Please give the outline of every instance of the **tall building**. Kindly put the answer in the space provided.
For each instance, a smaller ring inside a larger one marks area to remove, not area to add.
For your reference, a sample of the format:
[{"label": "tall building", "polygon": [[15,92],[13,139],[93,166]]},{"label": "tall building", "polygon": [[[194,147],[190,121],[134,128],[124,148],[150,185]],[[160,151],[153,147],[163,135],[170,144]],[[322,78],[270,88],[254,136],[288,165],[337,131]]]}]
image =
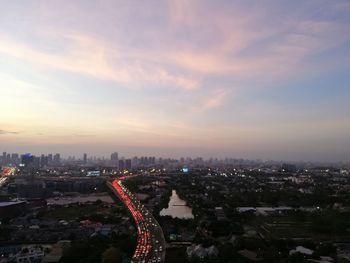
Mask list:
[{"label": "tall building", "polygon": [[87,155],[88,154],[84,153],[83,158],[83,163],[86,164],[87,164]]},{"label": "tall building", "polygon": [[40,160],[40,167],[42,168],[46,166],[48,166],[48,157],[43,154],[42,153]]},{"label": "tall building", "polygon": [[33,166],[35,169],[39,169],[41,164],[41,162],[40,164],[41,158],[39,157],[34,156],[33,165]]},{"label": "tall building", "polygon": [[0,164],[5,165],[7,164],[6,158],[7,154],[6,152],[3,152],[2,159],[2,163]]},{"label": "tall building", "polygon": [[132,167],[138,167],[139,165],[139,160],[137,156],[135,156],[134,158],[133,156],[132,163]]},{"label": "tall building", "polygon": [[11,163],[15,165],[18,165],[20,162],[19,154],[17,153],[13,153],[11,156]]},{"label": "tall building", "polygon": [[34,156],[29,153],[25,154],[24,153],[21,157],[21,161],[25,168],[26,167],[32,167],[34,163]]},{"label": "tall building", "polygon": [[125,164],[124,160],[119,160],[118,164],[118,168],[120,171],[125,170]]},{"label": "tall building", "polygon": [[51,165],[53,161],[53,155],[52,154],[48,154],[48,164]]},{"label": "tall building", "polygon": [[111,164],[114,166],[118,166],[118,154],[119,153],[115,152],[111,154]]},{"label": "tall building", "polygon": [[58,154],[57,152],[53,157],[53,161],[54,165],[60,165],[61,161],[59,152]]},{"label": "tall building", "polygon": [[141,166],[142,165],[146,165],[147,157],[143,157],[143,155],[140,159]]},{"label": "tall building", "polygon": [[127,170],[131,170],[132,166],[132,162],[131,159],[126,159],[124,163],[125,163],[125,169]]}]

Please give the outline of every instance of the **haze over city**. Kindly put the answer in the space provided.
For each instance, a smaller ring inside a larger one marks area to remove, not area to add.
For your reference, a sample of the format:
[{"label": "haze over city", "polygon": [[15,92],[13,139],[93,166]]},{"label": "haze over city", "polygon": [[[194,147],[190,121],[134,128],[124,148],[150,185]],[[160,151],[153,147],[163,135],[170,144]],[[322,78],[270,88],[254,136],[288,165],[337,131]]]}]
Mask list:
[{"label": "haze over city", "polygon": [[85,153],[108,156],[113,151],[123,152],[126,156],[145,155],[172,157],[189,156],[275,159],[279,160],[350,161],[350,74],[350,1],[107,1],[29,1],[5,0],[0,3],[0,150],[11,152],[31,152],[35,154],[57,152],[65,156]]},{"label": "haze over city", "polygon": [[1,0],[0,5],[0,263],[253,263],[350,263],[350,0],[49,0]]}]

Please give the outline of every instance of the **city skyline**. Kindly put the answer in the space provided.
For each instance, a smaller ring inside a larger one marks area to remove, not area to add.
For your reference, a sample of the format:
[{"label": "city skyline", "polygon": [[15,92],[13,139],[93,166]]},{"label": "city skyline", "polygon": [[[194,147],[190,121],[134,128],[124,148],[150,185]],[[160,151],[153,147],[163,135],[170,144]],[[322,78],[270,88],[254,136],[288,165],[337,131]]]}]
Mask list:
[{"label": "city skyline", "polygon": [[7,165],[17,165],[21,163],[21,160],[27,156],[33,157],[39,160],[46,158],[44,162],[48,162],[52,164],[52,161],[57,164],[61,162],[68,162],[72,161],[73,163],[78,162],[81,164],[95,164],[92,162],[104,161],[106,165],[114,162],[130,160],[131,161],[149,160],[157,161],[165,161],[169,160],[173,161],[177,161],[181,163],[192,162],[203,164],[204,163],[209,163],[213,161],[221,163],[236,163],[244,162],[242,163],[279,164],[297,164],[301,165],[305,164],[326,166],[341,165],[349,166],[350,162],[344,161],[337,161],[299,160],[277,159],[246,158],[242,157],[229,156],[223,157],[209,156],[192,156],[186,155],[180,156],[170,156],[146,154],[126,154],[115,152],[107,153],[100,155],[85,152],[77,154],[70,155],[57,152],[12,152],[0,151],[0,164]]},{"label": "city skyline", "polygon": [[58,152],[65,156],[92,153],[106,156],[116,150],[128,156],[139,155],[173,157],[188,156],[244,158],[270,160],[350,161],[350,75],[350,3],[346,1],[218,1],[127,1],[24,1],[3,1],[0,13],[0,151],[44,153]]}]

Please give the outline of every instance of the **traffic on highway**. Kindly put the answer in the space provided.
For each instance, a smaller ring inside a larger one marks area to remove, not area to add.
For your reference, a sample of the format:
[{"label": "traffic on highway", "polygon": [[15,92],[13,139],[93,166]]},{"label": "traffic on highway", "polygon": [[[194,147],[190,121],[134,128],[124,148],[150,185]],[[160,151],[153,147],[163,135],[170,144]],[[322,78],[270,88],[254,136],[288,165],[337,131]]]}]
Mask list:
[{"label": "traffic on highway", "polygon": [[11,167],[4,167],[2,171],[0,173],[0,187],[1,187],[6,183],[9,178],[9,176],[14,174],[15,172],[15,168]]},{"label": "traffic on highway", "polygon": [[159,263],[164,262],[165,258],[165,241],[162,229],[151,213],[140,202],[133,193],[132,193],[123,185],[122,181],[128,177],[120,177],[112,182],[111,185],[114,191],[127,208],[131,214],[136,224],[138,237],[137,240],[137,245],[131,262],[136,263]]}]

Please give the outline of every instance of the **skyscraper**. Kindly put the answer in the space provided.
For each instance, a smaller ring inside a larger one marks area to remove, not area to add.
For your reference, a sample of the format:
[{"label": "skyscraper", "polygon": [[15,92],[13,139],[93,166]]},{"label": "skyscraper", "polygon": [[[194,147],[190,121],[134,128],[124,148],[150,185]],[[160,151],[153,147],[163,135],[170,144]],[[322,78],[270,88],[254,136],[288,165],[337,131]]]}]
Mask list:
[{"label": "skyscraper", "polygon": [[118,166],[118,154],[119,153],[115,152],[111,154],[111,164],[114,166]]},{"label": "skyscraper", "polygon": [[132,166],[132,164],[131,159],[126,159],[125,162],[125,169],[127,170],[131,170]]},{"label": "skyscraper", "polygon": [[11,156],[11,163],[17,165],[18,165],[20,161],[19,158],[19,154],[17,153],[13,153]]},{"label": "skyscraper", "polygon": [[125,169],[125,164],[124,160],[119,160],[118,165],[118,169],[121,171]]},{"label": "skyscraper", "polygon": [[25,168],[26,167],[31,167],[33,165],[34,161],[34,156],[29,153],[25,154],[24,153],[21,157],[21,161]]},{"label": "skyscraper", "polygon": [[48,157],[43,154],[42,153],[40,160],[40,167],[44,167],[48,165]]},{"label": "skyscraper", "polygon": [[53,156],[54,155],[50,154],[48,156],[48,164],[51,165],[53,161]]},{"label": "skyscraper", "polygon": [[61,154],[57,153],[53,156],[53,163],[56,165],[60,165],[61,160],[60,159],[60,155]]},{"label": "skyscraper", "polygon": [[5,152],[3,152],[2,159],[2,164],[5,165],[7,164],[6,159],[7,153]]}]

